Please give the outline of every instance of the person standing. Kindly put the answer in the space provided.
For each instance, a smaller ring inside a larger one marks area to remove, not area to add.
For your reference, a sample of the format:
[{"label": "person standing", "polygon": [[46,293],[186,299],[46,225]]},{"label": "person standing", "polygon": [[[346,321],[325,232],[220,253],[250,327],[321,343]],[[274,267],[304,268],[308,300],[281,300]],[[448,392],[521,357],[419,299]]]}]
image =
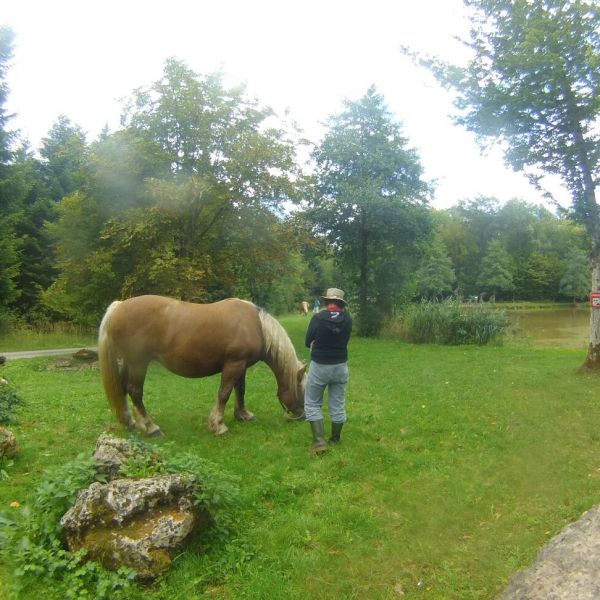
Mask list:
[{"label": "person standing", "polygon": [[347,303],[344,298],[344,291],[336,288],[329,288],[323,297],[326,307],[312,317],[307,330],[305,344],[311,350],[310,355],[311,360],[308,373],[305,394],[305,415],[310,424],[313,438],[311,453],[316,454],[326,451],[328,447],[325,437],[322,407],[325,390],[327,387],[328,395],[329,414],[331,421],[331,433],[330,443],[339,443],[343,425],[346,421],[345,398],[345,390],[349,377],[347,345],[352,331],[352,317],[346,309]]}]

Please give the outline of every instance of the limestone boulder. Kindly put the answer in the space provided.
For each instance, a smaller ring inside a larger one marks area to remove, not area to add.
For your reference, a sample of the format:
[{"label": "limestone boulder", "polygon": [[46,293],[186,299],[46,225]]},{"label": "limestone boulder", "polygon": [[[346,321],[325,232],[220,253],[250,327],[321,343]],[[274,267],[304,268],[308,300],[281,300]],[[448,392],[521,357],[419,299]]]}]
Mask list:
[{"label": "limestone boulder", "polygon": [[208,523],[208,515],[196,509],[192,497],[194,482],[190,475],[182,474],[170,474],[141,479],[117,479],[106,484],[94,483],[80,493],[75,504],[61,519],[69,549],[75,551],[85,548],[90,558],[99,562],[109,569],[117,569],[122,566],[132,567],[141,579],[154,579],[168,568],[176,552]]},{"label": "limestone boulder", "polygon": [[567,526],[540,550],[533,564],[528,568],[515,574],[510,580],[506,589],[495,600],[598,600],[600,596],[600,528],[600,506],[596,506],[582,515],[578,521]]},{"label": "limestone boulder", "polygon": [[130,459],[141,454],[146,457],[147,462],[155,462],[157,465],[160,461],[159,457],[148,450],[143,451],[133,443],[125,439],[112,436],[108,434],[101,434],[97,441],[93,456],[98,463],[100,472],[104,473],[110,479],[118,478],[121,474],[121,467]]},{"label": "limestone boulder", "polygon": [[6,428],[0,426],[0,458],[5,457],[13,457],[17,455],[19,451],[18,444],[15,436],[13,432]]}]

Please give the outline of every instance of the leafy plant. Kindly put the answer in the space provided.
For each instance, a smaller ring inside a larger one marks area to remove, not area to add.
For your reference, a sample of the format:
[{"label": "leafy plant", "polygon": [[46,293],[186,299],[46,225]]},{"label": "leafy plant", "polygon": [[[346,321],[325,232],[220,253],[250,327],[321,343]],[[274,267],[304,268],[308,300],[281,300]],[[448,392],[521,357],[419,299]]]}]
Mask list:
[{"label": "leafy plant", "polygon": [[152,446],[141,440],[133,438],[128,441],[134,449],[134,454],[128,458],[126,462],[120,466],[119,472],[123,477],[134,478],[138,478],[151,477],[156,475],[165,473],[166,469],[163,458]]},{"label": "leafy plant", "polygon": [[[30,505],[23,508],[17,519],[0,512],[0,553],[13,570],[13,590],[19,595],[32,592],[29,588],[51,578],[55,590],[68,599],[90,598],[96,600],[130,598],[134,590],[135,571],[127,568],[109,571],[96,562],[87,560],[85,550],[73,553],[65,549],[60,519],[73,504],[79,491],[95,481],[106,482],[95,460],[80,454],[76,459],[57,469],[47,472],[35,491]],[[147,477],[166,472],[189,472],[196,486],[193,496],[196,505],[211,516],[211,526],[203,538],[203,546],[206,577],[215,581],[225,573],[236,571],[254,556],[254,552],[240,534],[240,511],[243,506],[236,478],[222,472],[215,464],[190,454],[171,457],[168,461],[150,445],[135,439],[131,442],[137,451],[121,468],[121,474],[127,477]]]},{"label": "leafy plant", "polygon": [[11,386],[6,384],[0,384],[0,424],[4,425],[16,422],[16,411],[18,406],[24,404],[23,400]]},{"label": "leafy plant", "polygon": [[98,474],[95,460],[82,454],[64,466],[48,472],[33,494],[30,506],[23,508],[18,518],[14,519],[5,514],[0,514],[0,547],[4,560],[13,567],[13,590],[21,596],[34,581],[50,579],[65,597],[72,600],[86,598],[101,600],[127,597],[126,593],[136,575],[131,569],[120,569],[115,572],[108,571],[95,562],[85,561],[85,551],[73,553],[63,548],[62,531],[59,518],[73,505],[78,492],[95,480],[103,480]]}]

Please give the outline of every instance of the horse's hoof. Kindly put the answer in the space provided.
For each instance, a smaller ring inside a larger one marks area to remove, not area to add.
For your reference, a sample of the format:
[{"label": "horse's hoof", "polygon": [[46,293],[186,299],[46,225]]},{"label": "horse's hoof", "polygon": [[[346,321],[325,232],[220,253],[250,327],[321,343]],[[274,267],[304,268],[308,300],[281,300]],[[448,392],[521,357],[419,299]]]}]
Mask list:
[{"label": "horse's hoof", "polygon": [[157,427],[157,428],[151,431],[149,431],[147,435],[150,437],[164,437],[164,434],[161,429]]},{"label": "horse's hoof", "polygon": [[227,427],[223,424],[221,424],[215,431],[215,435],[219,436],[222,435],[226,434],[229,431]]},{"label": "horse's hoof", "polygon": [[253,421],[257,420],[255,415],[253,413],[247,412],[243,412],[245,413],[235,413],[235,416],[236,420],[244,422]]}]

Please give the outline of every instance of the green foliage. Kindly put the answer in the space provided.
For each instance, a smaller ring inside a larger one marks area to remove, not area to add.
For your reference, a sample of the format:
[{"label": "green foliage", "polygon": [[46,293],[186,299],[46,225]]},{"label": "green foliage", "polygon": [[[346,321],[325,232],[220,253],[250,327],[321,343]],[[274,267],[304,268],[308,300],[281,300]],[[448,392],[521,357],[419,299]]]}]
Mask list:
[{"label": "green foliage", "polygon": [[96,600],[108,600],[114,598],[128,598],[128,591],[136,574],[129,569],[120,569],[115,572],[106,571],[98,563],[86,561],[85,552],[71,553],[63,548],[62,531],[60,520],[63,515],[73,504],[79,491],[100,478],[97,472],[95,460],[82,454],[74,460],[47,473],[34,492],[30,506],[23,508],[16,520],[5,514],[0,515],[0,545],[3,557],[13,570],[13,587],[16,594],[22,597],[28,593],[29,586],[38,581],[51,581],[64,598],[75,600],[86,598]]},{"label": "green foliage", "polygon": [[488,243],[486,254],[484,255],[477,283],[485,290],[494,295],[497,293],[508,292],[514,290],[513,276],[509,256],[504,247],[503,243],[498,239],[493,239]]},{"label": "green foliage", "polygon": [[234,533],[239,535],[240,511],[243,503],[239,489],[239,478],[228,473],[209,460],[201,458],[190,452],[179,455],[172,455],[167,460],[167,465],[171,471],[191,473],[197,484],[194,491],[194,500],[196,505],[210,514],[214,525],[212,533],[222,540],[228,540]]},{"label": "green foliage", "polygon": [[508,319],[506,313],[500,310],[491,308],[487,304],[462,305],[453,299],[441,302],[426,301],[408,306],[401,316],[403,336],[410,341],[417,343],[431,343],[455,345],[468,344],[484,345],[501,340],[508,325]]},{"label": "green foliage", "polygon": [[555,299],[560,293],[559,279],[562,266],[562,261],[553,253],[532,252],[524,262],[520,265],[520,269],[515,275],[515,279],[519,280],[520,298],[527,300]]},{"label": "green foliage", "polygon": [[558,175],[571,191],[574,209],[597,245],[599,211],[595,196],[595,182],[600,164],[600,135],[596,126],[600,108],[596,99],[600,96],[600,38],[597,25],[600,18],[600,11],[597,2],[573,0],[550,0],[543,2],[531,2],[527,0],[466,0],[471,24],[469,38],[465,41],[473,52],[467,66],[449,65],[440,60],[420,60],[434,72],[441,82],[457,92],[456,104],[459,111],[457,121],[475,133],[482,142],[503,141],[507,163],[517,170],[529,171],[529,178],[539,185],[544,175]]},{"label": "green foliage", "polygon": [[[40,582],[51,580],[54,590],[70,599],[108,600],[114,598],[130,598],[136,589],[134,585],[135,574],[131,569],[123,568],[113,572],[105,569],[98,563],[87,560],[85,550],[73,553],[64,549],[60,519],[73,504],[79,491],[90,485],[94,481],[106,481],[93,458],[81,454],[74,460],[60,467],[47,472],[34,492],[30,505],[22,510],[17,519],[0,512],[0,551],[13,570],[13,587],[18,596],[25,594]],[[236,478],[224,472],[213,463],[189,453],[167,456],[141,440],[131,439],[135,453],[120,469],[121,476],[140,478],[164,473],[186,472],[194,478],[194,503],[211,517],[211,527],[203,537],[205,568],[215,580],[230,570],[235,570],[254,556],[243,536],[240,526],[242,502]]]},{"label": "green foliage", "polygon": [[24,404],[23,400],[13,387],[7,384],[0,383],[0,424],[4,425],[17,422],[16,411],[20,405]]},{"label": "green foliage", "polygon": [[415,276],[416,280],[416,291],[423,297],[431,299],[436,299],[452,292],[456,279],[452,263],[443,242],[439,237],[435,237],[427,246],[419,268]]},{"label": "green foliage", "polygon": [[[416,152],[410,149],[398,123],[394,122],[382,96],[371,87],[360,100],[345,103],[345,110],[330,119],[329,129],[314,155],[317,165],[317,196],[313,199],[312,216],[316,230],[325,235],[336,252],[337,259],[343,265],[345,278],[356,290],[359,334],[370,334],[372,317],[367,314],[371,305],[388,314],[401,294],[416,259],[415,244],[428,233],[430,226],[426,205],[429,188],[422,178],[422,168]],[[369,330],[362,330],[361,321]]]},{"label": "green foliage", "polygon": [[560,291],[565,295],[571,298],[574,302],[578,299],[582,299],[588,296],[590,289],[590,270],[589,259],[583,251],[577,248],[573,248],[570,252],[566,259],[566,267],[560,282]]}]

